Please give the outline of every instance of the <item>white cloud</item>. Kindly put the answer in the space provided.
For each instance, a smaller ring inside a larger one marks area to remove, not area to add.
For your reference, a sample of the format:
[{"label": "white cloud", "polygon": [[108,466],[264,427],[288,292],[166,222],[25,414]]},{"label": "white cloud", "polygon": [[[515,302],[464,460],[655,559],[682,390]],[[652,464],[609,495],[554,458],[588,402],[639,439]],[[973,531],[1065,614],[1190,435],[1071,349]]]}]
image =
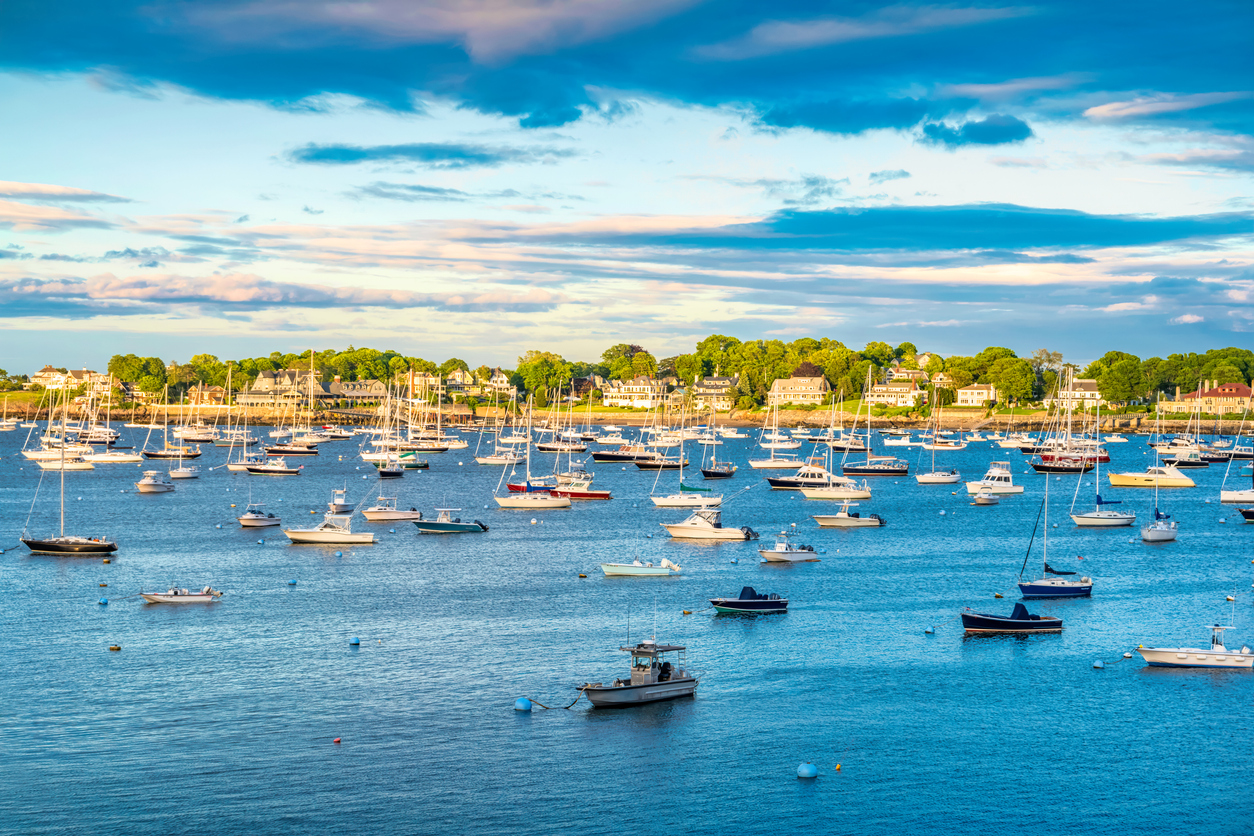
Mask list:
[{"label": "white cloud", "polygon": [[1069,89],[1090,79],[1091,75],[1079,73],[1070,73],[1056,76],[1014,79],[999,83],[983,84],[957,84],[941,85],[937,91],[939,95],[950,97],[974,98],[986,101],[998,101],[1016,98],[1026,93],[1055,90]]},{"label": "white cloud", "polygon": [[0,181],[0,197],[49,201],[104,202],[130,202],[129,199],[104,193],[78,188],[57,185],[8,181]]},{"label": "white cloud", "polygon": [[1097,121],[1116,121],[1173,112],[1180,112],[1216,104],[1252,97],[1254,92],[1242,91],[1240,92],[1220,92],[1179,95],[1163,93],[1137,98],[1127,101],[1118,101],[1092,107],[1084,111],[1084,116]]},{"label": "white cloud", "polygon": [[1204,317],[1193,314],[1185,314],[1171,319],[1170,324],[1192,324],[1204,322]]}]

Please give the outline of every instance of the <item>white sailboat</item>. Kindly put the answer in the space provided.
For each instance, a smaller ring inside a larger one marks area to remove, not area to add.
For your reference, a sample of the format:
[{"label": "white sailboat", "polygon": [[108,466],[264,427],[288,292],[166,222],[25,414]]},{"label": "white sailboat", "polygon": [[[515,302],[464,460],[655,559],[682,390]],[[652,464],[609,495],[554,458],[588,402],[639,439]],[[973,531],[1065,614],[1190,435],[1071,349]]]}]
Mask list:
[{"label": "white sailboat", "polygon": [[[1095,494],[1095,506],[1093,511],[1076,514],[1074,508],[1079,488],[1085,477],[1081,471],[1077,478],[1076,495],[1073,499],[1070,516],[1078,527],[1121,527],[1130,526],[1136,519],[1136,513],[1110,509],[1106,506],[1120,505],[1121,501],[1103,500],[1100,494],[1100,477],[1101,457],[1096,457],[1094,478]],[[1100,406],[1099,404],[1097,425],[1100,426]]]},{"label": "white sailboat", "polygon": [[[931,470],[926,473],[919,473],[915,476],[917,484],[955,484],[961,480],[960,472],[955,468],[940,470],[936,469],[936,449],[962,449],[942,446],[935,443],[924,443],[922,446],[924,450],[931,450]],[[933,440],[940,430],[941,407],[937,406],[936,417],[933,433]]]},{"label": "white sailboat", "polygon": [[[523,510],[548,510],[572,507],[570,497],[554,495],[546,491],[536,491],[508,492],[504,495],[498,494],[512,465],[506,465],[503,469],[501,478],[497,487],[497,494],[493,497],[500,508]],[[531,402],[528,398],[527,427],[524,462],[526,473],[526,484],[530,485],[531,481],[530,465],[531,439]]]}]

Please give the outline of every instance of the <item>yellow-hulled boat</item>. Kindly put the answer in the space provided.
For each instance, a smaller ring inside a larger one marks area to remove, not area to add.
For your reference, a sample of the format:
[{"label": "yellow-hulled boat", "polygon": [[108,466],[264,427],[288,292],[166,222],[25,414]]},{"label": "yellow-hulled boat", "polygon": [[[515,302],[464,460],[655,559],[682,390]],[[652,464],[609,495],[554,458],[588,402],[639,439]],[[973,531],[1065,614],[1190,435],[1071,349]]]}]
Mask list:
[{"label": "yellow-hulled boat", "polygon": [[1195,482],[1175,467],[1170,465],[1148,467],[1145,472],[1135,473],[1109,473],[1108,477],[1112,487],[1181,488],[1195,487]]}]

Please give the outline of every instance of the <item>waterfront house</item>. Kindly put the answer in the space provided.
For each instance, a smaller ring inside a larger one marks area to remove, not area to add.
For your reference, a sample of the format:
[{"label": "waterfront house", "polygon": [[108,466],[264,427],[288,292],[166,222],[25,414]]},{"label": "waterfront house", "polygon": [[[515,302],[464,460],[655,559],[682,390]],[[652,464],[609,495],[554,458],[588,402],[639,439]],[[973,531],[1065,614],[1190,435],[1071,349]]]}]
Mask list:
[{"label": "waterfront house", "polygon": [[666,395],[666,384],[649,376],[638,376],[628,381],[609,381],[603,391],[603,404],[609,407],[654,408],[662,403]]},{"label": "waterfront house", "polygon": [[957,390],[955,405],[961,407],[983,407],[989,404],[998,402],[998,394],[996,388],[990,384],[973,384]]},{"label": "waterfront house", "polygon": [[1064,409],[1069,407],[1080,410],[1091,409],[1105,404],[1098,390],[1096,379],[1087,379],[1075,378],[1069,386],[1065,386],[1054,396],[1047,396],[1043,401],[1047,407],[1056,404]]},{"label": "waterfront house", "polygon": [[820,405],[831,388],[824,376],[816,377],[793,377],[776,379],[768,393],[767,406],[776,406],[788,404],[801,405]]},{"label": "waterfront house", "polygon": [[1161,402],[1158,407],[1161,412],[1179,414],[1193,414],[1198,413],[1214,415],[1243,414],[1254,405],[1251,388],[1243,383],[1237,382],[1220,384],[1216,381],[1202,381],[1197,391],[1182,395],[1178,386],[1174,400]]},{"label": "waterfront house", "polygon": [[906,407],[927,402],[927,392],[919,388],[915,379],[908,379],[879,384],[873,384],[863,397],[868,404],[876,404],[891,407]]},{"label": "waterfront house", "polygon": [[190,387],[186,392],[187,403],[193,405],[222,405],[226,399],[226,391],[224,387],[215,385],[207,385],[202,383]]},{"label": "waterfront house", "polygon": [[955,381],[949,373],[941,371],[932,375],[931,380],[931,385],[936,388],[953,389],[957,389]]},{"label": "waterfront house", "polygon": [[925,387],[928,382],[928,376],[926,372],[918,369],[908,369],[897,367],[892,370],[890,378],[891,381],[909,380],[915,380],[921,387]]},{"label": "waterfront house", "polygon": [[698,410],[707,410],[713,408],[718,411],[729,411],[734,405],[731,394],[733,388],[739,385],[740,375],[733,376],[712,376],[695,379],[692,386],[693,402],[694,408]]}]

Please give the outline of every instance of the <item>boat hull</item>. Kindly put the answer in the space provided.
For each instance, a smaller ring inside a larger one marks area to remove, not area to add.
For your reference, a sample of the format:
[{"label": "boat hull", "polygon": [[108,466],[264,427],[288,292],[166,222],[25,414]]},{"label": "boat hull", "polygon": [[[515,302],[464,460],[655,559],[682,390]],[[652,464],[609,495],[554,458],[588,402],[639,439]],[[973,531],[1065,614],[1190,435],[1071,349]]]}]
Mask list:
[{"label": "boat hull", "polygon": [[375,510],[367,509],[362,511],[362,516],[369,521],[413,521],[421,518],[421,512],[391,509],[383,510]]},{"label": "boat hull", "polygon": [[497,503],[502,509],[545,510],[571,507],[571,499],[564,497],[556,497],[546,493],[524,493],[501,497],[494,497]]},{"label": "boat hull", "polygon": [[1135,514],[1100,513],[1074,514],[1070,515],[1074,523],[1080,527],[1128,527],[1135,521]]},{"label": "boat hull", "polygon": [[117,543],[101,540],[91,540],[87,538],[59,538],[37,539],[21,539],[21,541],[34,554],[109,554],[117,551]]},{"label": "boat hull", "polygon": [[721,506],[722,499],[721,495],[713,497],[694,495],[677,495],[675,496],[651,497],[652,503],[657,507],[670,508],[715,507]]},{"label": "boat hull", "polygon": [[551,495],[570,499],[583,501],[594,500],[609,500],[613,498],[609,490],[573,490],[558,487],[550,491]]},{"label": "boat hull", "polygon": [[663,528],[667,530],[672,538],[680,539],[716,541],[745,541],[751,539],[750,533],[742,529],[732,528],[710,528],[681,524],[671,524],[659,523]]},{"label": "boat hull", "polygon": [[1217,653],[1211,650],[1196,648],[1152,648],[1138,647],[1137,651],[1151,667],[1250,669],[1254,668],[1254,655],[1230,652]]},{"label": "boat hull", "polygon": [[916,474],[915,478],[918,484],[955,484],[961,480],[961,474],[955,470],[951,472],[935,472],[923,474]]},{"label": "boat hull", "polygon": [[812,517],[821,528],[845,528],[878,527],[883,526],[883,520],[876,517],[853,517],[837,515],[812,515]]},{"label": "boat hull", "polygon": [[752,469],[790,469],[795,470],[800,468],[804,462],[792,459],[781,459],[773,458],[771,459],[750,459],[748,463]]},{"label": "boat hull", "polygon": [[1184,477],[1172,477],[1168,476],[1158,477],[1152,475],[1129,473],[1110,473],[1108,477],[1109,483],[1114,487],[1137,487],[1152,488],[1156,486],[1160,488],[1190,488],[1195,486],[1194,480]]},{"label": "boat hull", "polygon": [[581,690],[593,706],[599,708],[611,708],[624,707],[674,699],[694,695],[699,681],[691,678],[683,678],[664,682],[616,687],[586,686]]},{"label": "boat hull", "polygon": [[171,492],[175,490],[175,486],[171,484],[150,484],[136,483],[136,489],[138,493],[154,493]]},{"label": "boat hull", "polygon": [[1029,600],[1057,598],[1091,597],[1092,583],[1088,582],[1065,581],[1060,579],[1043,578],[1032,582],[1020,582],[1018,586],[1022,597]]},{"label": "boat hull", "polygon": [[281,525],[281,519],[277,517],[242,517],[237,519],[242,527],[269,527]]},{"label": "boat hull", "polygon": [[1221,504],[1239,504],[1254,503],[1254,489],[1248,489],[1244,490],[1232,491],[1221,490],[1220,497]]},{"label": "boat hull", "polygon": [[421,534],[481,533],[489,530],[487,526],[477,521],[466,523],[446,522],[418,520],[412,522]]},{"label": "boat hull", "polygon": [[602,563],[600,567],[606,576],[670,576],[678,572],[662,566],[637,566],[633,564],[624,564]]},{"label": "boat hull", "polygon": [[1062,632],[1062,620],[1057,618],[1039,617],[1030,620],[1022,619],[1013,619],[996,615],[967,612],[960,613],[965,632],[974,633],[1043,633]]},{"label": "boat hull", "polygon": [[871,492],[865,489],[849,487],[834,487],[830,488],[802,489],[802,495],[807,499],[822,500],[871,499]]},{"label": "boat hull", "polygon": [[212,603],[217,600],[217,596],[209,594],[191,593],[184,595],[172,595],[164,593],[139,593],[140,597],[147,603],[157,604],[161,603],[176,604],[189,604]]},{"label": "boat hull", "polygon": [[363,533],[351,532],[336,532],[316,530],[286,529],[282,532],[290,539],[293,544],[340,544],[349,545],[374,544],[374,534],[370,532]]},{"label": "boat hull", "polygon": [[767,600],[713,599],[709,599],[711,604],[718,613],[741,613],[758,614],[781,613],[786,612],[788,603],[787,599]]}]

